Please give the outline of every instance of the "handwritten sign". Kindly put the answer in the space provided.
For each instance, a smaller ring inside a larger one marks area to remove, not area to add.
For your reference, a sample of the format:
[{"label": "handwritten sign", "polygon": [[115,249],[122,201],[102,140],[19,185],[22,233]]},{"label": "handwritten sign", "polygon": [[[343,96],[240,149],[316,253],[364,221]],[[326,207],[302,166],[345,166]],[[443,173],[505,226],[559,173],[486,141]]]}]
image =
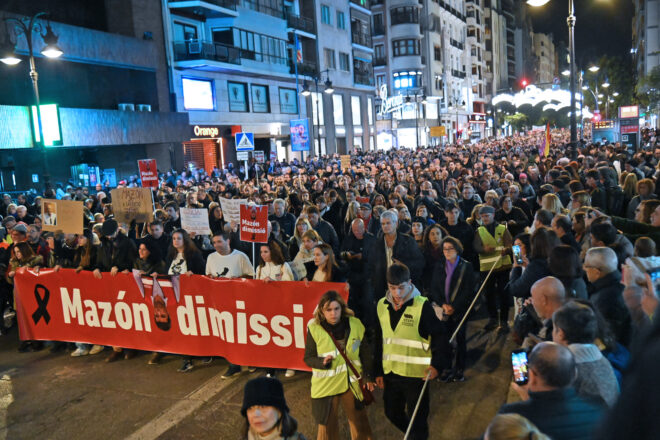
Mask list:
[{"label": "handwritten sign", "polygon": [[149,222],[153,220],[153,212],[152,193],[150,188],[116,188],[111,191],[112,205],[115,219],[119,222],[129,224],[133,219],[137,222]]},{"label": "handwritten sign", "polygon": [[236,223],[237,225],[240,221],[240,206],[247,204],[247,199],[229,199],[220,197],[221,208],[223,212],[223,216],[227,221]]},{"label": "handwritten sign", "polygon": [[346,170],[351,168],[351,164],[350,159],[351,161],[351,156],[349,155],[342,155],[340,156],[341,164],[341,168],[342,170]]},{"label": "handwritten sign", "polygon": [[193,232],[198,235],[207,235],[211,234],[209,223],[208,209],[180,208],[181,227],[189,233]]}]

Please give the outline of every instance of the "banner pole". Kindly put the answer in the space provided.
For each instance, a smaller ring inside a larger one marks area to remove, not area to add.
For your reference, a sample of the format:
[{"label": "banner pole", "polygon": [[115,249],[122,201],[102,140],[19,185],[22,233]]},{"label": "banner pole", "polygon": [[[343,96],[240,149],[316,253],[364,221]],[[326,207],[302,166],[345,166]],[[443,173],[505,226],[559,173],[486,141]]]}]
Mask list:
[{"label": "banner pole", "polygon": [[256,275],[256,259],[255,248],[255,244],[256,243],[252,242],[252,249],[253,259],[252,263],[253,265],[253,269],[255,272]]},{"label": "banner pole", "polygon": [[497,264],[503,256],[501,254],[491,268],[474,298],[459,324],[451,337],[449,341],[450,345],[454,341],[460,329],[463,325],[476,302],[479,297],[489,278]]},{"label": "banner pole", "polygon": [[429,371],[424,379],[424,384],[421,391],[419,396],[415,407],[409,423],[408,427],[404,436],[404,440],[408,439],[413,424],[419,408],[423,395],[428,384],[431,371]]}]

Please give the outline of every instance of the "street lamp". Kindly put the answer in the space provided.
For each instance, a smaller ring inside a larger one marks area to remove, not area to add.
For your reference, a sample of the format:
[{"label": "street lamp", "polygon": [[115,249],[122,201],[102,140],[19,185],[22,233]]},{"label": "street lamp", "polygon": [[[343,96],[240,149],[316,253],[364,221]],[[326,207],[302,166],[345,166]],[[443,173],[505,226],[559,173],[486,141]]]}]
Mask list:
[{"label": "street lamp", "polygon": [[[458,142],[459,120],[459,103],[458,99],[454,99],[453,103],[455,108],[456,117],[456,121],[455,140],[457,144]],[[463,101],[462,99],[460,107],[464,107],[465,105],[466,104],[464,100]]]},{"label": "street lamp", "polygon": [[[320,72],[319,75],[311,76],[315,84],[316,102],[316,130],[318,149],[315,149],[315,153],[320,157],[321,146],[320,127],[320,122],[319,101],[321,101],[319,94],[319,82],[323,74],[326,74],[326,80],[324,83],[325,87],[324,92],[327,94],[332,94],[334,90],[332,83],[330,80],[328,75],[329,69]],[[305,80],[303,84],[303,88],[301,94],[306,97],[310,96],[311,94],[309,83]]]},{"label": "street lamp", "polygon": [[[577,159],[577,131],[576,108],[576,74],[575,51],[575,26],[576,20],[574,8],[574,0],[569,0],[567,23],[569,34],[569,66],[570,88],[570,140],[572,148],[572,153],[573,159]],[[533,7],[539,7],[545,5],[550,0],[527,0],[527,4]]]},{"label": "street lamp", "polygon": [[[30,70],[29,75],[31,79],[36,103],[37,124],[39,136],[42,146],[42,156],[44,171],[44,182],[46,190],[50,189],[50,179],[48,163],[46,155],[46,143],[44,138],[40,105],[40,98],[38,84],[38,74],[36,70],[34,54],[34,49],[32,37],[33,32],[40,33],[45,46],[41,51],[41,54],[48,58],[59,58],[64,52],[57,46],[58,38],[54,33],[48,21],[44,33],[44,27],[40,20],[48,14],[45,12],[41,12],[29,17],[24,17],[20,19],[10,17],[4,19],[5,23],[13,25],[13,32],[16,39],[22,34],[25,38],[28,49],[29,62]],[[9,50],[2,50],[0,61],[7,65],[12,66],[19,64],[21,60],[15,55],[15,46]],[[4,45],[4,49],[9,49],[11,45],[8,25],[7,34],[7,41]]]}]

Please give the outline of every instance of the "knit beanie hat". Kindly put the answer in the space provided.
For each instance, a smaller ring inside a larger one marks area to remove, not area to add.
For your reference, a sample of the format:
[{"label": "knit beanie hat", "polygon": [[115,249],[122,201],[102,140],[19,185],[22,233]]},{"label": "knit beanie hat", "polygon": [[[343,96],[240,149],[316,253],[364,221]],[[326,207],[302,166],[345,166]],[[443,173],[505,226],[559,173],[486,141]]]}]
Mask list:
[{"label": "knit beanie hat", "polygon": [[241,410],[241,415],[246,416],[247,409],[255,405],[268,406],[272,406],[276,408],[283,414],[290,412],[284,396],[282,383],[277,378],[260,377],[251,380],[246,383],[244,390],[244,395],[243,404]]}]

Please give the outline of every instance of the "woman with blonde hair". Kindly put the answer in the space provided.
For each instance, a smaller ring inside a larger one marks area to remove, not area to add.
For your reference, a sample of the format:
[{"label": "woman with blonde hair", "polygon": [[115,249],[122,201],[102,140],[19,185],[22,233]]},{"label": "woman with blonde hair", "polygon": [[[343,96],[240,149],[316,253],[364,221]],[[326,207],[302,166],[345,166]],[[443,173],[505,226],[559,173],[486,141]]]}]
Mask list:
[{"label": "woman with blonde hair", "polygon": [[484,196],[485,202],[485,204],[489,205],[496,209],[496,210],[499,209],[499,198],[498,193],[494,190],[487,190]]},{"label": "woman with blonde hair", "polygon": [[300,280],[307,276],[309,279],[316,269],[314,263],[314,250],[317,245],[322,242],[322,238],[320,236],[315,230],[310,228],[302,236],[301,245],[298,252],[295,257],[291,266],[294,275],[296,280]]},{"label": "woman with blonde hair", "polygon": [[555,215],[564,214],[564,208],[559,198],[556,194],[552,193],[548,193],[543,196],[541,203],[541,208],[548,210]]},{"label": "woman with blonde hair", "polygon": [[[369,440],[373,437],[364,403],[364,396],[358,379],[364,375],[373,377],[373,350],[371,345],[365,341],[365,327],[348,307],[339,293],[335,291],[328,291],[320,298],[313,321],[308,325],[304,361],[312,370],[311,387],[312,413],[318,426],[317,440],[339,439],[338,412],[340,402],[349,421],[351,440]],[[369,381],[369,389],[373,389],[373,381]]]},{"label": "woman with blonde hair", "polygon": [[624,196],[624,207],[623,212],[627,212],[627,208],[630,202],[637,194],[637,190],[638,178],[635,173],[628,173],[623,181],[622,188]]},{"label": "woman with blonde hair", "polygon": [[585,207],[591,207],[591,197],[589,193],[585,190],[581,190],[573,193],[571,197],[571,204],[570,209],[571,213],[577,212],[580,208]]},{"label": "woman with blonde hair", "polygon": [[302,240],[303,234],[309,230],[313,229],[307,217],[300,216],[296,221],[294,229],[294,233],[292,237],[287,241],[288,251],[290,256],[296,256],[302,246]]},{"label": "woman with blonde hair", "polygon": [[347,208],[345,217],[344,218],[342,236],[343,237],[347,236],[351,230],[351,225],[354,219],[358,218],[360,206],[360,202],[354,201],[349,203]]},{"label": "woman with blonde hair", "polygon": [[499,414],[494,417],[487,429],[484,436],[484,440],[552,440],[548,436],[544,434],[530,421],[521,415],[512,413],[513,414]]}]

